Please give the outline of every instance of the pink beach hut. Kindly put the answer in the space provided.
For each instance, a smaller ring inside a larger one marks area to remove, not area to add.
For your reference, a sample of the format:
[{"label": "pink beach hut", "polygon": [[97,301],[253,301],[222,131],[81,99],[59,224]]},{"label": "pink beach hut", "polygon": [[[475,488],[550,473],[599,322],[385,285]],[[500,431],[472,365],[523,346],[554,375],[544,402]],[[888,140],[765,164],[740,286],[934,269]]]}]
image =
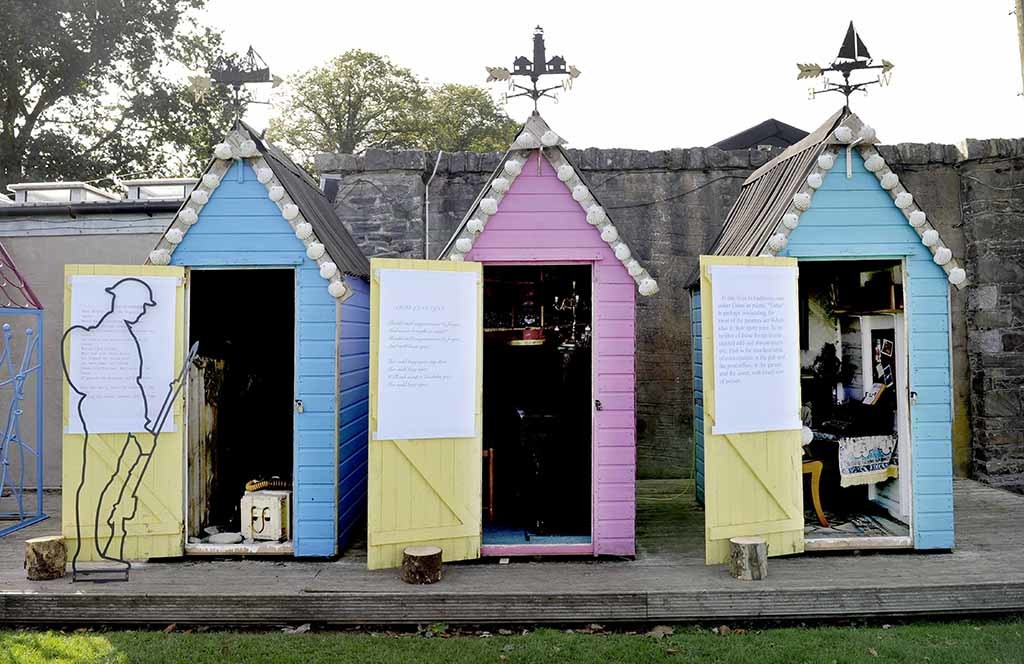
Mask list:
[{"label": "pink beach hut", "polygon": [[482,262],[484,281],[482,556],[535,555],[635,555],[636,411],[635,407],[635,297],[656,294],[658,285],[632,250],[565,151],[563,140],[534,112],[442,252],[440,259]]}]

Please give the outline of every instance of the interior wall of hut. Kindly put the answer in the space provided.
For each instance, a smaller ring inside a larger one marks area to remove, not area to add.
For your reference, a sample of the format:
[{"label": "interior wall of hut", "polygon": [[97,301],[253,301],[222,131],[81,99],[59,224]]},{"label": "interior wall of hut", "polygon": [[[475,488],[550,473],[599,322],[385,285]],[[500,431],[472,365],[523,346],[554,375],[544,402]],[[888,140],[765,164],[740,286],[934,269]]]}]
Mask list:
[{"label": "interior wall of hut", "polygon": [[[899,261],[808,261],[800,263],[801,360],[802,420],[814,437],[804,447],[805,508],[808,538],[848,538],[909,535],[909,423],[906,400],[908,364],[905,347],[905,319],[902,266]],[[820,475],[812,470],[819,463]]]},{"label": "interior wall of hut", "polygon": [[484,266],[484,351],[483,436],[484,458],[483,516],[485,544],[514,544],[587,542],[591,537],[592,349],[591,267],[565,264],[561,266]]},{"label": "interior wall of hut", "polygon": [[189,299],[189,344],[199,342],[197,366],[203,379],[203,413],[189,416],[204,418],[201,435],[190,434],[188,479],[190,536],[204,537],[211,525],[223,533],[240,531],[239,506],[247,481],[277,479],[290,489],[293,465],[294,333],[295,273],[289,269],[192,269],[190,278]]}]

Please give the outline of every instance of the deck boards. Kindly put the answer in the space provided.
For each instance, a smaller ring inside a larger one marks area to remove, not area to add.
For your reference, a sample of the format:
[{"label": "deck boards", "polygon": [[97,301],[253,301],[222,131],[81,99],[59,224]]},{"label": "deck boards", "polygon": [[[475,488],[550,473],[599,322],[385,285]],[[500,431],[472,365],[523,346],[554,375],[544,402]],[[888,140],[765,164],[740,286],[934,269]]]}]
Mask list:
[{"label": "deck boards", "polygon": [[[491,561],[445,565],[445,580],[433,586],[410,586],[400,582],[395,570],[366,571],[365,554],[357,545],[337,561],[193,560],[137,564],[129,583],[71,584],[70,579],[42,582],[27,582],[22,567],[23,539],[57,531],[59,519],[52,519],[0,540],[0,619],[9,623],[268,623],[305,622],[355,624],[447,622],[454,623],[558,623],[770,619],[774,620],[864,616],[926,615],[1024,611],[1024,558],[1019,554],[1024,535],[1016,526],[1024,515],[1024,497],[962,479],[955,483],[957,549],[952,552],[926,552],[817,554],[771,560],[768,580],[756,583],[734,581],[723,567],[703,565],[703,513],[694,505],[692,486],[676,481],[641,481],[638,499],[638,555],[636,560],[613,559],[537,562],[520,560],[504,566]],[[48,495],[51,516],[60,499]]]}]

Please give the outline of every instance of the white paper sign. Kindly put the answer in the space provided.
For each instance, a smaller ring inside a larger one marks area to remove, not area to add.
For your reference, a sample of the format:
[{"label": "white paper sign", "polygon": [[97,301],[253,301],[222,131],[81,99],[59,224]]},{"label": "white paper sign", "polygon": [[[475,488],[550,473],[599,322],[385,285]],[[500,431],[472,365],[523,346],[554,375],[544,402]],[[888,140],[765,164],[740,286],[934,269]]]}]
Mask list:
[{"label": "white paper sign", "polygon": [[801,429],[800,410],[798,305],[795,267],[727,266],[711,266],[714,347],[715,419],[712,429],[713,434],[742,433]]},{"label": "white paper sign", "polygon": [[476,386],[478,345],[480,341],[477,273],[383,269],[379,271],[380,297],[380,323],[378,357],[377,428],[374,438],[386,440],[472,437],[476,435]]},{"label": "white paper sign", "polygon": [[[70,353],[65,359],[71,384],[68,388],[69,410],[68,433],[74,433],[122,433],[147,431],[168,398],[170,382],[175,378],[174,338],[177,277],[71,276],[71,306]],[[174,432],[176,424],[172,414],[166,420],[161,431]],[[79,415],[78,404],[82,393],[86,394]]]}]

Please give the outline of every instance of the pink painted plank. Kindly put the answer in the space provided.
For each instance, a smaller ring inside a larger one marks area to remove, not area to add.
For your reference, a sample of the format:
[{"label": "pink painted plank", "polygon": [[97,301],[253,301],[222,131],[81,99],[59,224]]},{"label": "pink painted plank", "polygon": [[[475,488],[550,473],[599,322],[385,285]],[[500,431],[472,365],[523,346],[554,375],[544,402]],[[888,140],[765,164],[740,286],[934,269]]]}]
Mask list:
[{"label": "pink painted plank", "polygon": [[[566,190],[566,185],[560,181],[555,177],[532,177],[529,176],[517,178],[505,196],[547,194],[563,194]],[[526,175],[525,170],[523,175]]]},{"label": "pink painted plank", "polygon": [[633,338],[635,334],[635,323],[633,319],[621,320],[616,320],[598,319],[596,327],[598,337],[607,338]]},{"label": "pink painted plank", "polygon": [[613,262],[603,263],[597,266],[596,271],[597,278],[600,282],[609,284],[616,283],[622,283],[635,284],[634,280],[623,267],[617,259]]},{"label": "pink painted plank", "polygon": [[634,350],[634,341],[632,337],[626,338],[599,338],[597,343],[599,356],[633,356]]},{"label": "pink painted plank", "polygon": [[598,522],[613,520],[630,520],[634,518],[635,506],[632,501],[612,501],[599,503],[597,508]]},{"label": "pink painted plank", "polygon": [[625,428],[635,426],[635,413],[628,411],[622,411],[602,410],[595,413],[595,417],[596,423],[599,429],[608,428]]},{"label": "pink painted plank", "polygon": [[617,356],[602,358],[597,371],[601,374],[628,374],[633,377],[635,370],[634,356],[630,355],[628,356]]},{"label": "pink painted plank", "polygon": [[633,532],[630,532],[628,536],[617,538],[609,537],[603,538],[598,542],[595,553],[598,555],[617,556],[635,556],[635,538]]},{"label": "pink painted plank", "polygon": [[628,519],[610,519],[598,521],[599,527],[603,528],[610,538],[626,536],[632,537],[635,526],[635,520],[630,518]]},{"label": "pink painted plank", "polygon": [[572,230],[581,228],[579,216],[570,213],[560,214],[539,214],[527,212],[511,212],[498,209],[500,211],[492,216],[487,223],[487,233],[494,229],[507,230]]},{"label": "pink painted plank", "polygon": [[635,474],[635,468],[631,465],[609,466],[599,466],[597,471],[598,481],[619,483],[632,480]]},{"label": "pink painted plank", "polygon": [[565,213],[571,212],[579,214],[585,224],[585,214],[580,206],[570,195],[566,196],[560,193],[552,194],[515,195],[510,192],[500,201],[499,210],[509,212],[523,212],[544,213],[548,212]]},{"label": "pink painted plank", "polygon": [[633,374],[604,374],[603,372],[598,375],[598,392],[602,393],[632,391],[635,387]]},{"label": "pink painted plank", "polygon": [[581,247],[593,247],[599,250],[601,241],[599,235],[595,243],[595,234],[590,228],[567,230],[550,230],[525,232],[519,229],[509,230],[498,228],[491,228],[489,223],[486,232],[481,234],[475,245],[482,249],[507,248],[512,249],[552,248],[575,249]]},{"label": "pink painted plank", "polygon": [[594,544],[581,543],[583,544],[533,544],[511,545],[481,545],[481,556],[486,557],[557,555],[588,555],[594,553]]},{"label": "pink painted plank", "polygon": [[633,303],[635,287],[632,283],[613,283],[611,284],[603,285],[598,294],[598,304],[613,302],[624,302]]},{"label": "pink painted plank", "polygon": [[520,179],[537,177],[552,178],[556,177],[555,169],[550,164],[546,158],[540,160],[540,175],[538,175],[538,152],[532,151],[529,156],[520,175],[516,181]]},{"label": "pink painted plank", "polygon": [[635,443],[635,431],[631,428],[610,428],[606,429],[602,428],[598,428],[597,433],[598,446],[601,448],[612,448],[621,446],[632,447]]},{"label": "pink painted plank", "polygon": [[632,302],[606,302],[595,305],[595,316],[598,321],[603,320],[630,320],[634,319],[634,307]]},{"label": "pink painted plank", "polygon": [[600,485],[598,497],[598,501],[614,501],[635,502],[635,485],[632,483],[614,483],[608,482]]},{"label": "pink painted plank", "polygon": [[510,249],[504,248],[488,249],[484,248],[471,250],[466,256],[466,260],[478,261],[491,264],[510,263],[516,264],[525,263],[540,263],[550,265],[563,263],[584,262],[591,262],[606,259],[598,249],[583,247],[575,249]]},{"label": "pink painted plank", "polygon": [[600,446],[596,452],[598,466],[631,465],[635,463],[635,449],[632,447],[624,447]]}]

